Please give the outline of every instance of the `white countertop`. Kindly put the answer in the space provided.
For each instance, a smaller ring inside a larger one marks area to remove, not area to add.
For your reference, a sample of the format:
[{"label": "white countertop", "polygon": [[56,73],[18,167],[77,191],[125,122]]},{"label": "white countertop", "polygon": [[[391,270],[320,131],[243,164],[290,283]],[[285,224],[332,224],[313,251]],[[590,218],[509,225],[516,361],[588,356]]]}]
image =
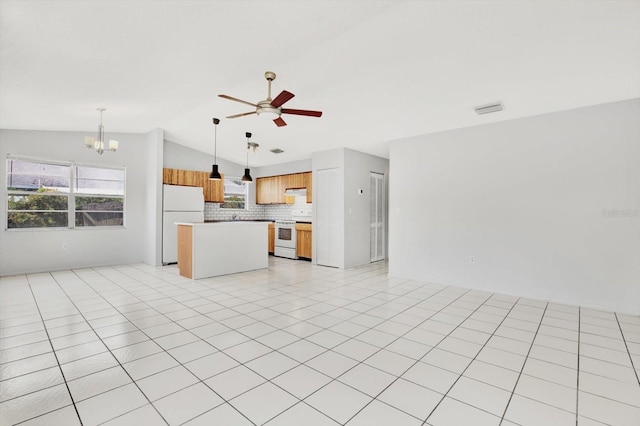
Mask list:
[{"label": "white countertop", "polygon": [[234,221],[230,222],[177,222],[178,234],[178,265],[183,275],[194,279],[198,279],[252,270],[268,268],[268,228],[269,222],[253,221]]}]

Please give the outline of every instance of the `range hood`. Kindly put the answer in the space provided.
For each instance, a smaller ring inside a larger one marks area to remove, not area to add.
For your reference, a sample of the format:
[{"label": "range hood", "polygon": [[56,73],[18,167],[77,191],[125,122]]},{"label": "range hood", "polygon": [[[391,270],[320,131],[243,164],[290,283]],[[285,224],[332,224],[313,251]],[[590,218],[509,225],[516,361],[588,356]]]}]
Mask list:
[{"label": "range hood", "polygon": [[284,194],[288,196],[306,196],[307,192],[306,188],[287,188],[289,189],[285,189]]}]

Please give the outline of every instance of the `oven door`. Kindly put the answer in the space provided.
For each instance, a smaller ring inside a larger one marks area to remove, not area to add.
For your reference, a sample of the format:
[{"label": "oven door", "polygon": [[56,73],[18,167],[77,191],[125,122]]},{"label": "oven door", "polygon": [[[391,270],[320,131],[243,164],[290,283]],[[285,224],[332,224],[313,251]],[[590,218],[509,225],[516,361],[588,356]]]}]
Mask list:
[{"label": "oven door", "polygon": [[295,225],[276,225],[276,231],[275,246],[296,249],[296,236]]}]

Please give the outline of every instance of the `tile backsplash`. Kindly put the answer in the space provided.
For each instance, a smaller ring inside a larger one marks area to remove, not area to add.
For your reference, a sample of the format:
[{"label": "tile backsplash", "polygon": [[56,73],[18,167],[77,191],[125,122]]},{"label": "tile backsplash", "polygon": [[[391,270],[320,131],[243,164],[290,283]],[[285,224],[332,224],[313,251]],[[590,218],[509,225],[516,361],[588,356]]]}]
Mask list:
[{"label": "tile backsplash", "polygon": [[288,220],[292,219],[292,210],[295,205],[249,205],[249,209],[221,209],[219,203],[205,203],[204,214],[205,220],[231,220],[235,219],[254,220],[263,220],[267,219],[276,220]]}]

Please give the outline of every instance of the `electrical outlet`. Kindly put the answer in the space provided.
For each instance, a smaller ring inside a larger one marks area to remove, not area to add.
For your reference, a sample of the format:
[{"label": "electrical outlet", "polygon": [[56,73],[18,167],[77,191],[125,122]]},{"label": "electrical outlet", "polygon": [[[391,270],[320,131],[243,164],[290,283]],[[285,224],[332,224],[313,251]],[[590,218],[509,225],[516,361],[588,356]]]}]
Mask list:
[{"label": "electrical outlet", "polygon": [[474,256],[470,256],[469,260],[471,264],[475,263],[475,259]]},{"label": "electrical outlet", "polygon": [[68,249],[68,243],[63,243],[62,248],[64,250]]}]

